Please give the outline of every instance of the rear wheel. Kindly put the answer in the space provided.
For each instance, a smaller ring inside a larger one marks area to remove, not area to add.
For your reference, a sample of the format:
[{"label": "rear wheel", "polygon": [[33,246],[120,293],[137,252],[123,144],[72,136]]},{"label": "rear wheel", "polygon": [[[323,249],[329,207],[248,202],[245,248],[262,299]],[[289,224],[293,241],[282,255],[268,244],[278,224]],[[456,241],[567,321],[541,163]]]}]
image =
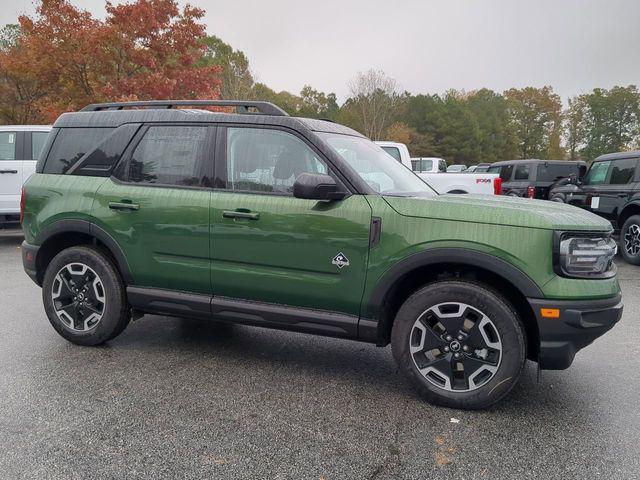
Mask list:
[{"label": "rear wheel", "polygon": [[117,271],[108,258],[96,249],[82,246],[65,249],[53,258],[45,272],[42,291],[44,305],[49,321],[57,332],[66,339],[79,345],[97,345],[113,338],[123,331],[130,319],[129,310],[126,300],[124,286]]},{"label": "rear wheel", "polygon": [[636,265],[640,265],[640,215],[633,215],[625,221],[620,234],[621,253],[624,259],[629,263]]},{"label": "rear wheel", "polygon": [[491,289],[479,284],[462,281],[445,281],[425,286],[410,297],[402,306],[397,314],[392,333],[392,345],[394,356],[399,365],[425,399],[433,403],[455,408],[472,409],[484,408],[503,398],[517,382],[526,358],[523,326],[509,303]]}]

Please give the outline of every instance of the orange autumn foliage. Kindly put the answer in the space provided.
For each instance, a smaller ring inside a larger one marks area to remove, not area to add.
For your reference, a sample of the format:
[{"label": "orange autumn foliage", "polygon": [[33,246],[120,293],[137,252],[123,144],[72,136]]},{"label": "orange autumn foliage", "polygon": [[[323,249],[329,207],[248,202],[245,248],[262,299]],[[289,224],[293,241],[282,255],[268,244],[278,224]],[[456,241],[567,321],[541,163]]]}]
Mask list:
[{"label": "orange autumn foliage", "polygon": [[52,121],[62,112],[76,110],[92,102],[144,99],[219,99],[221,84],[221,68],[203,63],[205,26],[199,22],[205,12],[187,5],[181,11],[174,0],[136,0],[131,3],[116,5],[106,2],[106,19],[94,19],[89,12],[78,8],[65,0],[42,0],[34,18],[23,16],[19,18],[20,32],[15,43],[0,47],[0,119],[11,123],[47,123]]}]

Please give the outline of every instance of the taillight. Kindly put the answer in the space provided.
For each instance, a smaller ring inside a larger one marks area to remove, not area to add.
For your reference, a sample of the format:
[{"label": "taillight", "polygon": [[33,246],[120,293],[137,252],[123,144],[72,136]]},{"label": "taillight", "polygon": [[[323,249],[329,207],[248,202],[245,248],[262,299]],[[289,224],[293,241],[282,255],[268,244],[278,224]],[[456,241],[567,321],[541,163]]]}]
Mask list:
[{"label": "taillight", "polygon": [[26,193],[24,187],[23,187],[21,191],[20,210],[20,224],[22,224],[24,219],[25,202],[26,198]]},{"label": "taillight", "polygon": [[527,197],[533,199],[535,198],[535,187],[531,186],[530,185],[527,189]]},{"label": "taillight", "polygon": [[502,179],[499,177],[495,177],[493,182],[494,190],[494,194],[497,195],[501,195],[502,193]]}]

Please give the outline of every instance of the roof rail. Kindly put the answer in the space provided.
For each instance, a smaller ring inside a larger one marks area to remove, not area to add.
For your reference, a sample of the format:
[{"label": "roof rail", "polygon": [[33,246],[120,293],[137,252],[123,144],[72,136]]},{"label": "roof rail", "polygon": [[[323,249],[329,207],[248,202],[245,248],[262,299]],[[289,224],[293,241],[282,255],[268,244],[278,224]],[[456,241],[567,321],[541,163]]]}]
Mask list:
[{"label": "roof rail", "polygon": [[162,108],[169,109],[180,106],[203,106],[236,107],[236,113],[243,114],[257,114],[277,116],[289,116],[286,112],[274,104],[269,102],[259,101],[218,100],[153,100],[149,101],[140,101],[101,103],[89,105],[80,110],[81,112],[112,110],[123,110],[124,108],[135,107],[158,109]]}]

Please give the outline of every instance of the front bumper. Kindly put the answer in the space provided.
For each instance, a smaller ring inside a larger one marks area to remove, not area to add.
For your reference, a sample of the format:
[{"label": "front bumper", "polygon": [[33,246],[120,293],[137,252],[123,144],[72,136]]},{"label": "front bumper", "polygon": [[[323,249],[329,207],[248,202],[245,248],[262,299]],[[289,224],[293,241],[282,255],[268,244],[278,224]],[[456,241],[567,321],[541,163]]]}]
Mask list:
[{"label": "front bumper", "polygon": [[23,267],[28,276],[36,283],[39,284],[37,276],[36,260],[39,246],[32,245],[23,240],[21,247]]},{"label": "front bumper", "polygon": [[[596,300],[557,301],[546,299],[528,299],[537,319],[540,341],[538,360],[541,369],[560,370],[568,368],[571,364],[576,353],[612,328],[621,318],[623,307],[621,300],[621,293],[614,297]],[[558,318],[546,318],[542,316],[541,309],[559,309],[560,313]]]}]

